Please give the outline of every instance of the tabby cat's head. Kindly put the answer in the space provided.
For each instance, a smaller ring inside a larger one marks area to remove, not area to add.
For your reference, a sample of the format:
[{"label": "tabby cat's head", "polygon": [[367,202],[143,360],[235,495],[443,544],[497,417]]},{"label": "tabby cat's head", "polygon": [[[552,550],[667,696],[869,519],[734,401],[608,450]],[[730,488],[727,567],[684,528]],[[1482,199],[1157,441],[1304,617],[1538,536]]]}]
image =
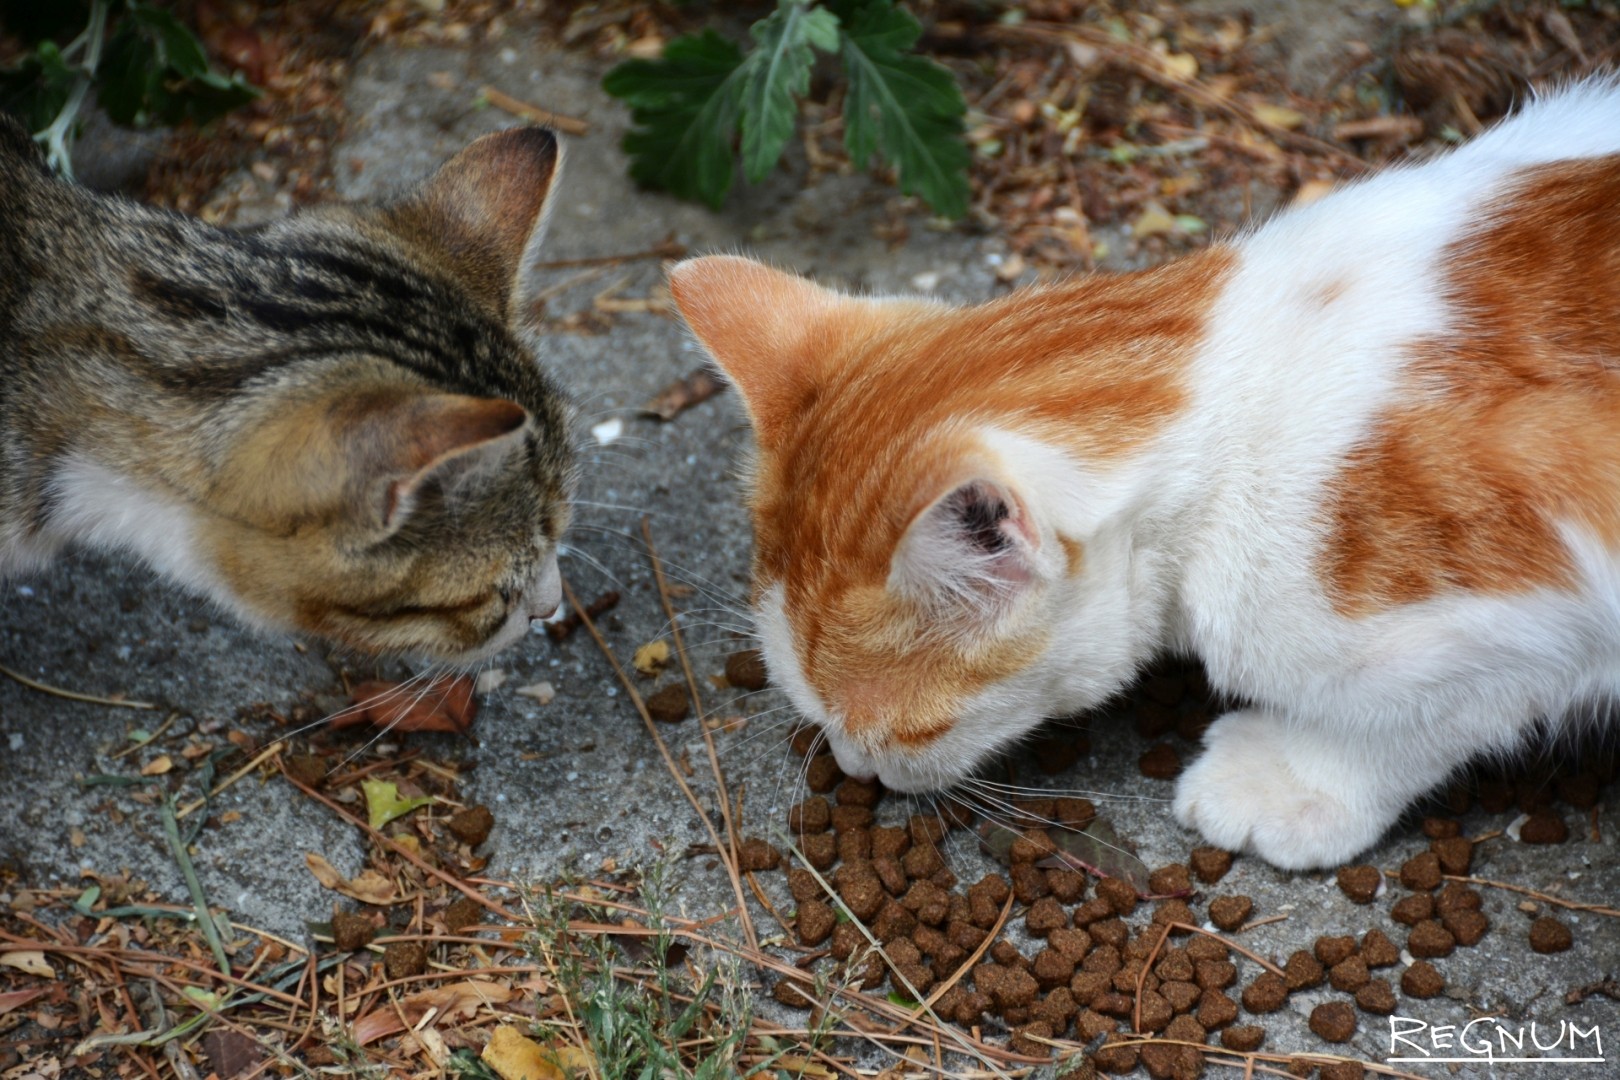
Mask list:
[{"label": "tabby cat's head", "polygon": [[[466,664],[512,644],[560,602],[557,553],[575,481],[570,405],[524,341],[522,279],[542,229],[561,154],[554,136],[541,128],[519,128],[486,136],[471,144],[416,190],[388,204],[326,206],[253,231],[231,232],[49,181],[21,186],[29,215],[61,218],[66,204],[85,229],[84,245],[60,245],[28,270],[37,285],[19,308],[18,340],[39,343],[41,370],[71,353],[71,377],[39,381],[38,406],[25,434],[52,465],[36,503],[43,533],[134,550],[166,573],[263,626],[303,630],[364,653],[401,653]],[[96,311],[96,330],[76,329],[83,310]],[[15,254],[30,259],[27,237]]]},{"label": "tabby cat's head", "polygon": [[[329,335],[328,354],[307,368],[287,364],[269,401],[272,410],[224,463],[221,488],[236,493],[207,534],[222,575],[235,596],[258,612],[362,651],[409,653],[464,663],[490,655],[522,638],[534,618],[550,616],[562,599],[556,553],[569,518],[575,470],[569,436],[571,409],[561,391],[544,375],[522,333],[524,270],[538,243],[560,165],[561,149],[549,131],[527,127],[484,136],[450,161],[413,195],[381,209],[340,209],[300,226],[297,218],[265,237],[303,252],[366,301],[328,309],[321,291],[289,277],[283,302],[295,308],[315,300],[314,322],[295,333],[306,340]],[[366,338],[368,320],[382,320],[389,347],[376,350]],[[326,246],[332,228],[355,231],[352,248]]]},{"label": "tabby cat's head", "polygon": [[766,667],[802,713],[820,725],[844,770],[908,791],[947,787],[1045,719],[1094,705],[1122,687],[1142,660],[1141,610],[1126,585],[1133,556],[1117,518],[1133,496],[1108,463],[1128,459],[1181,404],[1174,367],[1202,326],[1196,310],[1219,277],[1218,252],[1206,261],[1057,288],[1024,290],[975,307],[847,296],[745,259],[713,256],[683,262],[670,273],[673,295],[689,325],[741,394],[758,441],[750,501],[755,532],[754,606]]}]

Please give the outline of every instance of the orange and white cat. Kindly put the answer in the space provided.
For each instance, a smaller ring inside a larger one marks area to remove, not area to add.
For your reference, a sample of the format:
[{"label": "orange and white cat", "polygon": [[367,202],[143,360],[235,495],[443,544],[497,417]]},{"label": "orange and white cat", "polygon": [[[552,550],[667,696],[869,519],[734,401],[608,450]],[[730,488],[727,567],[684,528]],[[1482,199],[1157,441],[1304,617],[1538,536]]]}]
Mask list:
[{"label": "orange and white cat", "polygon": [[911,298],[853,298],[738,257],[693,258],[672,271],[673,293],[692,330],[737,387],[758,437],[752,487],[757,621],[770,674],[805,715],[823,726],[842,767],[907,792],[949,787],[1046,718],[1097,705],[1166,649],[1197,654],[1216,687],[1253,704],[1217,719],[1176,789],[1175,816],[1213,843],[1288,867],[1330,866],[1373,844],[1406,806],[1474,757],[1516,748],[1543,717],[1558,721],[1620,696],[1620,83],[1593,82],[1538,100],[1458,151],[1348,186],[1238,238],[1146,272],[1088,276],[962,308]]}]

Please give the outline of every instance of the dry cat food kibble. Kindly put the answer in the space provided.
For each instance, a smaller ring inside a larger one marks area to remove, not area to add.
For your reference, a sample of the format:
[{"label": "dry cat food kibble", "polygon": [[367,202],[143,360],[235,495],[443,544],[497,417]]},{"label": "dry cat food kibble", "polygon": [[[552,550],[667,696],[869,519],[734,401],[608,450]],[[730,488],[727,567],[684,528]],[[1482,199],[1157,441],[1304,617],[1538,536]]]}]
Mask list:
[{"label": "dry cat food kibble", "polygon": [[1460,946],[1473,946],[1481,940],[1489,929],[1489,919],[1479,911],[1471,909],[1458,909],[1442,913],[1441,920],[1442,924],[1453,936]]},{"label": "dry cat food kibble", "polygon": [[1328,1042],[1341,1043],[1348,1041],[1355,1033],[1357,1026],[1356,1010],[1343,1001],[1331,1001],[1316,1006],[1312,1011],[1309,1018],[1310,1030]]},{"label": "dry cat food kibble", "polygon": [[1535,952],[1545,954],[1562,952],[1570,948],[1574,942],[1572,932],[1566,924],[1550,916],[1542,916],[1533,921],[1529,930],[1529,943]]},{"label": "dry cat food kibble", "polygon": [[1241,1053],[1251,1053],[1257,1051],[1264,1042],[1265,1030],[1259,1026],[1250,1024],[1225,1028],[1220,1035],[1221,1045],[1227,1049]]},{"label": "dry cat food kibble", "polygon": [[476,805],[462,810],[450,816],[445,822],[445,827],[456,839],[475,849],[486,840],[493,827],[494,819],[490,810],[484,805]]},{"label": "dry cat food kibble", "polygon": [[1390,913],[1392,919],[1410,927],[1433,917],[1435,910],[1435,900],[1433,894],[1426,892],[1418,892],[1404,897],[1394,905]]},{"label": "dry cat food kibble", "polygon": [[1562,844],[1568,839],[1568,829],[1563,817],[1549,810],[1540,810],[1530,815],[1520,829],[1520,841],[1529,844]]},{"label": "dry cat food kibble", "polygon": [[428,959],[427,947],[422,943],[415,941],[400,941],[387,945],[383,955],[383,963],[385,974],[389,980],[396,980],[422,974],[426,970]]},{"label": "dry cat food kibble", "polygon": [[1324,967],[1331,968],[1354,954],[1357,948],[1355,939],[1348,936],[1322,936],[1317,939],[1314,945],[1314,955]]},{"label": "dry cat food kibble", "polygon": [[766,668],[760,651],[749,649],[730,654],[725,660],[724,669],[725,678],[732,687],[748,691],[762,690],[767,684]]},{"label": "dry cat food kibble", "polygon": [[1442,874],[1438,857],[1432,852],[1424,852],[1408,860],[1401,868],[1400,879],[1404,886],[1415,891],[1433,890],[1441,884]]},{"label": "dry cat food kibble", "polygon": [[1159,743],[1143,753],[1139,760],[1139,770],[1143,776],[1155,779],[1168,780],[1176,778],[1180,773],[1182,765],[1179,755],[1173,746],[1168,743]]},{"label": "dry cat food kibble", "polygon": [[1392,941],[1379,929],[1370,929],[1364,936],[1359,951],[1359,955],[1369,968],[1378,968],[1392,966],[1400,961],[1399,951]]},{"label": "dry cat food kibble", "polygon": [[1418,960],[1404,971],[1401,978],[1401,988],[1403,993],[1413,998],[1424,999],[1435,997],[1444,991],[1445,985],[1444,979],[1436,968],[1426,960]]},{"label": "dry cat food kibble", "polygon": [[1284,977],[1290,991],[1294,991],[1312,988],[1320,984],[1327,976],[1322,964],[1316,957],[1306,950],[1296,950],[1289,958],[1284,967]]},{"label": "dry cat food kibble", "polygon": [[1209,916],[1214,925],[1223,930],[1235,930],[1247,920],[1253,908],[1252,899],[1246,895],[1218,897],[1210,901],[1208,907]]},{"label": "dry cat food kibble", "polygon": [[376,927],[370,918],[360,914],[351,912],[336,911],[331,921],[334,940],[337,948],[342,951],[353,951],[361,949],[370,943],[376,933]]},{"label": "dry cat food kibble", "polygon": [[1473,844],[1466,838],[1458,836],[1434,840],[1431,844],[1431,849],[1437,857],[1442,871],[1445,875],[1463,876],[1468,874],[1471,867]]},{"label": "dry cat food kibble", "polygon": [[777,868],[782,862],[780,853],[769,843],[760,838],[744,838],[738,846],[738,855],[739,869],[746,872],[770,871]]},{"label": "dry cat food kibble", "polygon": [[1356,1004],[1364,1011],[1376,1015],[1391,1015],[1396,1009],[1396,999],[1390,983],[1383,979],[1375,979],[1370,981],[1355,993]]},{"label": "dry cat food kibble", "polygon": [[1249,1013],[1260,1014],[1273,1012],[1282,1007],[1286,1001],[1289,993],[1285,981],[1274,973],[1268,971],[1261,974],[1242,992],[1241,999],[1244,1007]]},{"label": "dry cat food kibble", "polygon": [[1233,857],[1231,853],[1215,847],[1201,846],[1193,849],[1189,861],[1193,872],[1202,883],[1211,884],[1218,882],[1229,870],[1232,864]]},{"label": "dry cat food kibble", "polygon": [[1340,868],[1337,873],[1337,881],[1341,890],[1354,902],[1363,904],[1371,902],[1377,895],[1383,880],[1381,872],[1375,867],[1367,865]]},{"label": "dry cat food kibble", "polygon": [[677,723],[684,720],[690,713],[690,702],[687,689],[683,684],[673,683],[656,691],[645,699],[645,706],[652,719],[664,723]]},{"label": "dry cat food kibble", "polygon": [[1439,921],[1427,920],[1414,926],[1408,937],[1407,949],[1416,958],[1438,958],[1448,956],[1455,950],[1455,938]]}]

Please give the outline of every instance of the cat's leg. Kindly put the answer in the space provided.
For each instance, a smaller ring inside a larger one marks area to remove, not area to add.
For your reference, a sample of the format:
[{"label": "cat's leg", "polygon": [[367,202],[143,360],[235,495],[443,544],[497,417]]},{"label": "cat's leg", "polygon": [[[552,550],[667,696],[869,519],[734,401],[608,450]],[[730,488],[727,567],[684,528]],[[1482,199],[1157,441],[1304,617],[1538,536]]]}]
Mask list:
[{"label": "cat's leg", "polygon": [[1201,833],[1211,843],[1233,851],[1250,851],[1281,868],[1302,869],[1340,864],[1374,844],[1411,801],[1443,781],[1462,760],[1437,748],[1393,730],[1379,738],[1296,723],[1264,709],[1247,709],[1221,716],[1206,732],[1204,751],[1179,778],[1174,801],[1174,814],[1182,824]]}]

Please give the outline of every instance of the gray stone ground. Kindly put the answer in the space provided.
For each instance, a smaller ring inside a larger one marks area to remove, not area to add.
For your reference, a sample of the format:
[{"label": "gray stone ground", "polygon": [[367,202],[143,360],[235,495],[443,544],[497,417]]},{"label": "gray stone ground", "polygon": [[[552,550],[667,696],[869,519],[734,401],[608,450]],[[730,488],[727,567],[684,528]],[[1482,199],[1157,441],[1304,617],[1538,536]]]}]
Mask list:
[{"label": "gray stone ground", "polygon": [[[915,218],[910,242],[891,250],[871,232],[894,192],[862,177],[827,177],[807,189],[790,175],[737,195],[722,216],[631,187],[617,145],[625,117],[598,89],[600,68],[577,57],[530,47],[496,51],[379,49],[360,63],[349,93],[355,125],[336,155],[342,194],[368,198],[418,178],[477,134],[512,122],[506,114],[472,105],[482,83],[592,121],[592,134],[573,141],[546,254],[557,259],[648,249],[672,233],[693,251],[742,250],[848,286],[896,292],[930,284],[939,296],[974,300],[994,293],[998,239],[961,230],[932,231]],[[582,596],[616,586],[625,597],[605,626],[621,658],[664,629],[649,570],[632,534],[647,513],[664,557],[676,576],[699,587],[687,625],[701,678],[736,648],[750,541],[734,469],[750,438],[732,400],[723,395],[664,425],[635,416],[635,407],[700,361],[676,324],[653,314],[623,314],[601,334],[547,332],[542,358],[577,395],[587,425],[622,417],[623,437],[604,447],[582,431],[586,479],[568,574]],[[463,791],[495,809],[494,874],[550,879],[567,867],[590,871],[610,856],[627,866],[708,838],[666,772],[600,654],[583,633],[558,647],[539,634],[496,662],[510,677],[486,699],[471,741],[415,736],[430,754],[476,766]],[[330,661],[285,639],[259,639],[119,560],[78,555],[0,595],[0,662],[54,684],[160,702],[182,713],[174,732],[228,724],[253,703],[331,705],[337,685]],[[153,715],[72,704],[0,679],[0,767],[10,811],[0,817],[0,865],[18,871],[19,886],[73,886],[83,870],[132,872],[178,903],[186,898],[153,810],[110,788],[80,789],[74,778],[138,765],[106,756]],[[1620,1077],[1620,1008],[1601,996],[1566,1008],[1567,989],[1620,974],[1620,921],[1565,912],[1578,945],[1555,958],[1530,953],[1518,895],[1486,889],[1485,909],[1495,928],[1481,945],[1440,961],[1451,995],[1425,1003],[1402,1000],[1401,1012],[1439,1026],[1496,1013],[1508,1024],[1600,1026],[1607,1065],[1408,1066],[1426,1077]],[[357,870],[362,851],[352,830],[283,784],[249,779],[215,801],[214,812],[242,815],[200,835],[197,860],[209,897],[244,922],[301,938],[306,921],[328,917],[333,899],[303,867],[304,851],[324,852],[345,873]],[[1064,776],[1027,781],[1089,790],[1151,867],[1182,859],[1195,841],[1168,817],[1169,783],[1141,779],[1134,762],[1146,745],[1131,729],[1092,720],[1093,753]],[[1352,905],[1325,874],[1285,874],[1243,858],[1216,890],[1253,896],[1256,914],[1289,917],[1245,934],[1248,947],[1280,959],[1322,934],[1399,929],[1382,915],[1401,889],[1369,908]],[[1479,847],[1475,873],[1572,898],[1610,904],[1620,900],[1620,816],[1612,792],[1597,818],[1601,842],[1572,814],[1575,840],[1537,849],[1501,837]],[[799,795],[786,747],[783,702],[772,693],[746,699],[711,694],[713,712],[756,716],[743,732],[719,739],[731,785],[746,787],[746,831],[763,835]],[[634,263],[564,291],[548,307],[552,321],[589,305],[596,292],[624,276],[622,296],[643,297],[660,281],[657,262]],[[1326,990],[1295,994],[1284,1015],[1268,1018],[1268,1050],[1322,1049],[1304,1021]],[[723,877],[696,860],[682,864],[684,909],[705,916],[731,903]],[[691,721],[664,733],[698,768],[691,784],[713,805],[701,739]],[[238,221],[282,211],[274,192],[244,171],[234,190],[245,197]],[[1391,870],[1426,844],[1414,823],[1391,836],[1368,860]],[[1391,1055],[1386,1027],[1366,1017],[1348,1051],[1377,1062]],[[965,842],[950,853],[962,879],[975,880],[988,866]],[[511,691],[544,678],[558,691],[544,707]],[[1471,835],[1502,827],[1512,818],[1471,813],[1464,824]],[[555,285],[576,271],[554,271],[539,284]]]}]

